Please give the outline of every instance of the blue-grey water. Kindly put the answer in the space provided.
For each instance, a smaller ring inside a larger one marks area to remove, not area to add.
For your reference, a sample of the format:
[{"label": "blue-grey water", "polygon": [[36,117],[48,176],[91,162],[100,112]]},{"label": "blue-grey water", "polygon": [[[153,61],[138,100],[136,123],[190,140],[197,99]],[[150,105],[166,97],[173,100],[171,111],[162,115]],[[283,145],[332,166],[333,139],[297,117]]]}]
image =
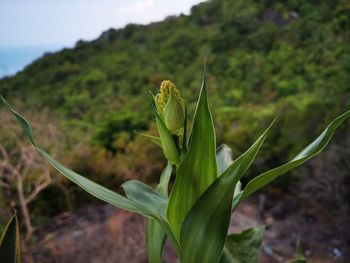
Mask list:
[{"label": "blue-grey water", "polygon": [[29,64],[36,59],[40,57],[45,53],[54,51],[58,49],[57,47],[0,47],[0,78],[13,75],[22,70]]}]

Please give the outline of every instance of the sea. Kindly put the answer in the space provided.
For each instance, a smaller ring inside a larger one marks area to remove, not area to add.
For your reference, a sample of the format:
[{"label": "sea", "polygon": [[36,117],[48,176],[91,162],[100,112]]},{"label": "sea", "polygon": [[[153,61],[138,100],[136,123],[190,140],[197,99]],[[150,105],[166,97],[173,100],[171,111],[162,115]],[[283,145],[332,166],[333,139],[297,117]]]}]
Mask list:
[{"label": "sea", "polygon": [[24,69],[24,68],[35,60],[39,58],[44,54],[48,52],[58,51],[62,47],[0,47],[0,79],[6,76],[11,76]]}]

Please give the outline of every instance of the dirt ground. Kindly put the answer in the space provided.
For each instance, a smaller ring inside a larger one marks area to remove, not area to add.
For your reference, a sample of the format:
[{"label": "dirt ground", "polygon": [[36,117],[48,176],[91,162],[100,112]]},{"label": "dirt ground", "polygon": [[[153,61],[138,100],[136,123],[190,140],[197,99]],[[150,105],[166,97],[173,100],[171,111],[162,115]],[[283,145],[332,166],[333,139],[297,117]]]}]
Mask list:
[{"label": "dirt ground", "polygon": [[[141,216],[118,209],[108,205],[92,206],[73,213],[66,213],[57,217],[46,227],[36,234],[38,241],[24,257],[24,262],[50,263],[147,263],[147,253],[145,247],[145,237],[144,233],[145,221]],[[239,232],[249,227],[265,224],[267,225],[259,262],[266,263],[272,263],[287,262],[293,255],[297,239],[299,239],[308,262],[350,262],[350,218],[340,219],[335,216],[326,216],[301,205],[288,196],[279,201],[275,201],[273,206],[269,205],[270,199],[261,194],[256,200],[250,200],[240,205],[233,215],[229,232]],[[163,253],[164,262],[175,263],[176,259],[175,254],[168,243]]]}]

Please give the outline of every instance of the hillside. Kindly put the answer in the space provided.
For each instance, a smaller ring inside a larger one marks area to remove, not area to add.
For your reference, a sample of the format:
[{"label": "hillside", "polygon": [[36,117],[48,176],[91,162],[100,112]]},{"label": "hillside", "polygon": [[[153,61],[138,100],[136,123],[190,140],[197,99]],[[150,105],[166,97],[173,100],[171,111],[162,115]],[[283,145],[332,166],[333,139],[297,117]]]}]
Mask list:
[{"label": "hillside", "polygon": [[[253,171],[260,170],[286,160],[317,134],[329,120],[350,107],[350,6],[348,1],[304,1],[300,0],[274,1],[213,0],[193,7],[189,16],[168,17],[165,21],[146,25],[131,24],[121,29],[111,29],[105,32],[97,39],[90,42],[78,41],[75,47],[46,55],[34,62],[17,75],[0,80],[0,91],[7,99],[23,108],[28,108],[39,111],[46,108],[58,119],[66,120],[64,125],[77,140],[85,138],[91,150],[80,152],[72,167],[89,176],[99,175],[98,179],[116,185],[127,177],[141,175],[147,180],[152,180],[162,167],[161,154],[157,148],[135,134],[134,130],[154,132],[154,127],[150,124],[153,117],[149,105],[147,92],[157,90],[162,80],[171,79],[189,101],[189,112],[193,112],[195,100],[201,80],[203,61],[207,58],[209,96],[217,129],[218,143],[226,142],[233,147],[234,155],[241,153],[274,116],[279,116],[278,123],[270,136],[259,161]],[[343,130],[337,135],[335,142],[340,141],[350,129],[345,124]],[[146,165],[149,157],[153,165]],[[117,162],[112,166],[108,160]],[[74,143],[66,148],[74,148]]]}]

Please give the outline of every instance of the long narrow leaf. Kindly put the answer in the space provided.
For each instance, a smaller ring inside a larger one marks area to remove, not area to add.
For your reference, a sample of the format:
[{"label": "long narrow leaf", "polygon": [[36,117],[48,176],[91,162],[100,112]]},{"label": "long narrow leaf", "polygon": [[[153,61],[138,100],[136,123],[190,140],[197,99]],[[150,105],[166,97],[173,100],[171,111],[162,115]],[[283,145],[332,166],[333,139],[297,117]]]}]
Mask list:
[{"label": "long narrow leaf", "polygon": [[169,163],[168,163],[161,175],[159,184],[158,185],[156,188],[157,191],[163,195],[167,197],[168,197],[168,187],[171,176],[172,170],[172,165]]},{"label": "long narrow leaf", "polygon": [[215,154],[216,152],[216,145],[215,132],[212,119],[207,100],[206,89],[205,76],[204,76],[194,117],[192,132],[191,133],[188,151],[178,168],[174,186],[171,193],[167,213],[168,219],[175,232],[177,238],[180,234],[181,226],[188,212],[201,195],[217,177],[217,171]]},{"label": "long narrow leaf", "polygon": [[185,103],[185,108],[184,113],[185,111],[184,127],[183,130],[184,128],[183,136],[182,149],[184,153],[186,153],[188,149],[187,132],[187,126],[188,120],[187,122],[188,115],[187,117],[188,111],[188,106],[186,102]]},{"label": "long narrow leaf", "polygon": [[256,177],[249,182],[245,188],[240,198],[236,198],[233,203],[233,208],[238,205],[239,202],[258,190],[266,185],[278,177],[284,174],[320,153],[326,146],[332,137],[335,131],[344,121],[350,117],[350,110],[337,117],[327,127],[317,138],[298,154],[289,162],[283,165],[268,171]]},{"label": "long narrow leaf", "polygon": [[19,263],[20,261],[20,243],[19,230],[18,221],[16,216],[13,216],[9,221],[4,230],[0,240],[0,259],[2,263]]},{"label": "long narrow leaf", "polygon": [[[115,206],[129,211],[136,212],[147,217],[156,219],[163,227],[169,236],[176,249],[179,250],[178,242],[172,232],[171,228],[163,211],[166,208],[160,209],[157,207],[150,207],[150,205],[145,203],[132,201],[123,196],[108,189],[82,176],[67,168],[53,158],[43,149],[38,145],[36,143],[34,139],[31,126],[28,121],[15,111],[7,101],[1,96],[1,98],[7,108],[13,113],[28,139],[31,143],[39,152],[55,169],[89,193],[94,196],[102,200]],[[144,195],[150,194],[150,190],[147,188],[139,188],[146,191]]]},{"label": "long narrow leaf", "polygon": [[148,255],[148,259],[149,263],[161,263],[162,261],[161,256],[162,258],[162,253],[163,249],[166,239],[166,234],[161,225],[154,219],[147,219],[146,232],[147,251]]},{"label": "long narrow leaf", "polygon": [[167,204],[167,198],[154,190],[147,185],[139,181],[135,180],[126,181],[122,186],[129,200],[143,208],[142,209],[142,213],[144,214],[160,216],[165,217],[165,213]]},{"label": "long narrow leaf", "polygon": [[294,257],[292,260],[288,261],[288,263],[305,263],[307,262],[303,254],[302,248],[301,247],[299,241],[297,242],[296,251]]},{"label": "long narrow leaf", "polygon": [[161,147],[162,147],[161,140],[159,137],[154,136],[147,134],[138,132],[134,132],[137,134],[141,136],[145,137],[149,139],[153,142]]},{"label": "long narrow leaf", "polygon": [[262,241],[265,226],[261,226],[254,228],[250,228],[238,234],[233,234],[229,235],[226,241],[224,249],[219,262],[222,263],[254,263],[258,262]]},{"label": "long narrow leaf", "polygon": [[229,226],[231,215],[231,205],[235,187],[239,179],[243,176],[254,160],[267,135],[267,133],[272,124],[268,128],[247,151],[236,160],[232,164],[221,176],[217,178],[214,182],[204,193],[191,209],[182,226],[180,240],[183,251],[183,263],[202,262],[206,262],[215,263],[219,261],[221,254],[223,250]]},{"label": "long narrow leaf", "polygon": [[15,111],[7,101],[1,96],[1,98],[5,105],[15,116],[18,122],[21,126],[25,134],[30,142],[49,163],[57,170],[62,174],[92,195],[106,202],[116,206],[130,211],[137,212],[141,212],[140,207],[133,202],[129,200],[123,196],[108,189],[84,177],[65,167],[60,163],[52,158],[47,152],[38,145],[36,143],[34,139],[31,126],[27,120]]}]

